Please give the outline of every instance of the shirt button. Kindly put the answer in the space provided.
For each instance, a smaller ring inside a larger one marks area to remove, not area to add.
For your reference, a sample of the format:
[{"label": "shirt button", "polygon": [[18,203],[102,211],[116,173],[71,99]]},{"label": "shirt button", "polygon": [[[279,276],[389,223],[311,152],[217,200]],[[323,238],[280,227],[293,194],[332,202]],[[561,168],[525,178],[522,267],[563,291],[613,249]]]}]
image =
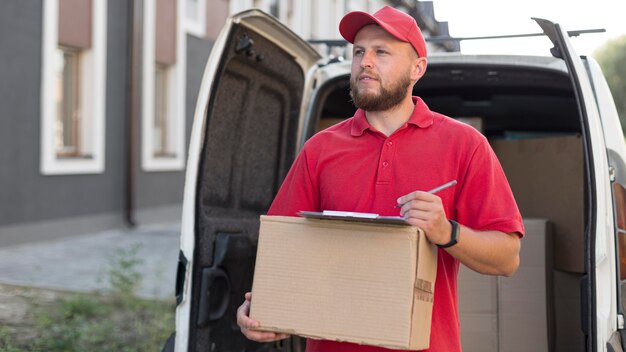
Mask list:
[{"label": "shirt button", "polygon": [[385,161],[381,164],[385,167],[387,167],[389,163],[386,161]]},{"label": "shirt button", "polygon": [[387,144],[388,146],[392,146],[393,144],[393,142],[392,141],[388,141]]}]

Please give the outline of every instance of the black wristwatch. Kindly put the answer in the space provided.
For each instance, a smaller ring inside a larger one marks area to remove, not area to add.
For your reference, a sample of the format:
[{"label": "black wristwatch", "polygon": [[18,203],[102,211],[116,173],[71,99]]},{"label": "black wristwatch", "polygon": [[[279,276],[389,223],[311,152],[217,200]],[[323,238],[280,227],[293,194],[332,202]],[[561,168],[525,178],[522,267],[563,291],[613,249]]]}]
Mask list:
[{"label": "black wristwatch", "polygon": [[460,232],[460,227],[458,223],[456,221],[452,220],[448,220],[452,226],[451,235],[450,241],[448,243],[440,245],[436,245],[440,248],[448,248],[457,244]]}]

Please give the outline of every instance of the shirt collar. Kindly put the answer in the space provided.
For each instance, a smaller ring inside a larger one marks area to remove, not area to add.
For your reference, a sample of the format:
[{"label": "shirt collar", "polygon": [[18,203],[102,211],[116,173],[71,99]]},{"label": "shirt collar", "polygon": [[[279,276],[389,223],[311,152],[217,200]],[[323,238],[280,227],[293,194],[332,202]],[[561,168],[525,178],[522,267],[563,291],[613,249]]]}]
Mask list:
[{"label": "shirt collar", "polygon": [[[414,95],[412,98],[415,107],[407,123],[414,125],[420,128],[426,128],[430,126],[434,123],[433,113],[423,101],[422,99]],[[353,117],[351,132],[352,136],[361,136],[365,130],[372,128],[365,115],[365,111],[361,109],[358,109]]]}]

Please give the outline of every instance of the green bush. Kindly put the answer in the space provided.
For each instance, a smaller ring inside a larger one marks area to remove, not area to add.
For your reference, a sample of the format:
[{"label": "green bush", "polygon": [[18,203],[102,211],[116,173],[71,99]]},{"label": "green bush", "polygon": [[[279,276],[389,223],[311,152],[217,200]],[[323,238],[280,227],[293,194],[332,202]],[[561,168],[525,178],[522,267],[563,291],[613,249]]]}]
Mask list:
[{"label": "green bush", "polygon": [[13,336],[11,332],[8,328],[0,326],[0,351],[7,352],[18,352],[23,351],[18,345]]},{"label": "green bush", "polygon": [[[33,351],[65,351],[70,352],[77,351],[157,351],[161,349],[168,336],[174,329],[174,304],[170,302],[160,302],[135,299],[131,302],[109,297],[96,295],[77,298],[71,298],[65,301],[55,310],[41,314],[37,322],[40,337],[32,347]],[[93,309],[94,305],[100,308]],[[80,310],[74,309],[81,306]]]},{"label": "green bush", "polygon": [[140,248],[140,244],[137,243],[127,249],[119,248],[116,252],[109,269],[108,274],[110,289],[109,288],[111,294],[122,299],[128,299],[134,297],[141,283],[141,275],[137,270],[137,266],[142,264],[144,262],[136,256]]},{"label": "green bush", "polygon": [[25,341],[18,341],[17,337],[5,328],[0,327],[0,351],[8,352],[27,351],[44,352],[122,351],[160,351],[168,337],[174,330],[174,317],[175,305],[174,300],[162,301],[147,300],[136,297],[136,292],[141,281],[141,276],[136,267],[142,262],[137,256],[139,246],[134,246],[127,250],[119,250],[113,260],[107,273],[110,286],[108,290],[91,294],[73,294],[61,299],[55,304],[38,304],[35,299],[32,303],[32,313],[35,322],[36,338]]}]

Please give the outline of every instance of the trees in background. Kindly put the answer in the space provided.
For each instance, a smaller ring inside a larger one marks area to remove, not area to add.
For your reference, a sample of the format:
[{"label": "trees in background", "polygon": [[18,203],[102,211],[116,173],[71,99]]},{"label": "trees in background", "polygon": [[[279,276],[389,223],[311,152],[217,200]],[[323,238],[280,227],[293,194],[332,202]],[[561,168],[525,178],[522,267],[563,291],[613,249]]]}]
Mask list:
[{"label": "trees in background", "polygon": [[618,111],[623,129],[626,131],[626,35],[611,40],[595,51],[593,56],[597,60],[605,75]]}]

